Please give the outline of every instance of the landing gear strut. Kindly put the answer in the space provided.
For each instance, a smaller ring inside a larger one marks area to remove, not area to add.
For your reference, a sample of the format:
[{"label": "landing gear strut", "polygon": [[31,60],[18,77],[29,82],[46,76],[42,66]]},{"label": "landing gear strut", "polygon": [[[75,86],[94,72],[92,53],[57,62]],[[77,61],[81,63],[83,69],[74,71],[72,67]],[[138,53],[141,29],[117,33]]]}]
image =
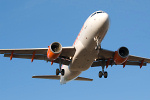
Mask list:
[{"label": "landing gear strut", "polygon": [[105,64],[105,60],[103,60],[102,63],[102,71],[99,71],[99,78],[102,78],[103,75],[105,77],[103,78],[107,78],[108,74],[105,70],[104,72]]},{"label": "landing gear strut", "polygon": [[61,62],[61,58],[59,58],[59,69],[56,69],[56,75],[59,75],[60,72],[62,76],[65,74],[65,70],[63,69],[61,69],[61,64],[62,66]]}]

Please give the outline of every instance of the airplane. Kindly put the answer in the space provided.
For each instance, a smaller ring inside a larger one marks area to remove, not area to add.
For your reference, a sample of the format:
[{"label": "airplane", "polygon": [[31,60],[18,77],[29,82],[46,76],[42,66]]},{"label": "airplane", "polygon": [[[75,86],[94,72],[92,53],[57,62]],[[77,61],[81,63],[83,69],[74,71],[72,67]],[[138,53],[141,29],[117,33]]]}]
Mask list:
[{"label": "airplane", "polygon": [[93,79],[81,77],[78,76],[84,71],[85,71],[91,67],[97,67],[101,65],[102,69],[98,74],[99,78],[102,78],[102,76],[107,79],[108,75],[107,71],[104,71],[105,67],[108,68],[109,65],[113,66],[114,65],[123,65],[123,69],[126,65],[133,65],[138,66],[141,68],[147,65],[147,63],[150,63],[150,59],[131,55],[129,55],[129,51],[127,47],[121,47],[117,50],[116,51],[112,51],[101,48],[101,43],[107,32],[109,28],[110,21],[109,20],[109,15],[105,12],[100,10],[93,13],[88,17],[84,24],[75,41],[72,46],[68,47],[62,47],[62,45],[58,42],[54,42],[47,47],[49,48],[40,48],[20,49],[0,49],[0,54],[4,54],[4,57],[10,57],[10,61],[13,58],[18,58],[31,59],[32,63],[34,59],[39,60],[44,60],[51,63],[52,66],[54,62],[59,64],[59,68],[56,69],[56,75],[46,75],[32,76],[32,78],[51,79],[53,79],[60,80],[60,84],[65,84],[70,81],[72,80],[85,81],[93,81]]}]

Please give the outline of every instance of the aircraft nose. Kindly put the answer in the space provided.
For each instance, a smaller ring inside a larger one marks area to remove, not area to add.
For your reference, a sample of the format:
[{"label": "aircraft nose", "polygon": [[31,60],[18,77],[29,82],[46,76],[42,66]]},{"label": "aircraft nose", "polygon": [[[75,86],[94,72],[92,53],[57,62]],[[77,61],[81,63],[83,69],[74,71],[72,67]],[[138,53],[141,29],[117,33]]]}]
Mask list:
[{"label": "aircraft nose", "polygon": [[98,21],[99,19],[98,24],[99,24],[98,27],[100,27],[105,26],[105,28],[108,28],[110,23],[109,20],[109,15],[108,14],[104,12],[104,13],[99,14]]},{"label": "aircraft nose", "polygon": [[109,15],[106,13],[102,13],[100,16],[101,21],[107,22],[108,20],[109,22]]}]

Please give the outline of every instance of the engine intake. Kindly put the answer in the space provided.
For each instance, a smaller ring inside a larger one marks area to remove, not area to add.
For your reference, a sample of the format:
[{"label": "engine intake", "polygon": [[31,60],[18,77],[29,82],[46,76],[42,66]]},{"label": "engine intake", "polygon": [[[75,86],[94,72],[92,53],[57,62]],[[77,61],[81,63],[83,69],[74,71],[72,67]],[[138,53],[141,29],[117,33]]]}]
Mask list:
[{"label": "engine intake", "polygon": [[116,52],[115,50],[114,61],[116,64],[123,64],[128,58],[129,54],[129,50],[125,47],[120,47]]},{"label": "engine intake", "polygon": [[53,42],[48,48],[47,54],[47,58],[53,61],[54,60],[58,58],[62,51],[62,47],[60,43],[56,42]]}]

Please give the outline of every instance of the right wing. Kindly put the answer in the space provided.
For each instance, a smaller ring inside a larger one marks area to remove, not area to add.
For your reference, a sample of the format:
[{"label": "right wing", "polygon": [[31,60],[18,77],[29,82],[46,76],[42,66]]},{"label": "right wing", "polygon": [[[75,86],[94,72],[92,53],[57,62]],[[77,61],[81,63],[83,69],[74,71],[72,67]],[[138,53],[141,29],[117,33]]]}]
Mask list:
[{"label": "right wing", "polygon": [[[113,58],[115,53],[116,52],[104,49],[100,49],[99,54],[97,59],[104,59]],[[132,55],[129,55],[128,60],[133,61],[142,61],[144,59],[145,62],[150,63],[150,59],[149,58],[145,58]]]},{"label": "right wing", "polygon": [[[114,57],[115,52],[113,51],[108,50],[104,49],[100,49],[98,56],[96,60],[96,62],[95,60],[91,66],[92,67],[102,66],[103,60],[105,60],[106,64],[109,58],[110,60],[110,61],[108,65],[112,65],[111,66],[115,64],[113,59]],[[126,65],[131,65],[140,66],[142,61],[143,59],[144,61],[142,66],[146,66],[147,63],[150,63],[150,59],[148,58],[139,57],[137,56],[129,55],[128,59],[126,63]]]},{"label": "right wing", "polygon": [[[14,58],[21,58],[28,59],[32,59],[33,53],[35,53],[34,59],[39,60],[51,61],[47,58],[47,52],[48,48],[32,48],[30,49],[0,49],[0,54],[4,54],[4,57],[10,57],[12,56]],[[75,52],[75,48],[73,47],[62,47],[62,52],[60,56],[59,56],[61,59],[62,64],[69,65],[70,61],[68,58],[71,57],[73,57]],[[54,61],[55,63],[59,63],[60,59],[58,58],[55,60]]]}]

